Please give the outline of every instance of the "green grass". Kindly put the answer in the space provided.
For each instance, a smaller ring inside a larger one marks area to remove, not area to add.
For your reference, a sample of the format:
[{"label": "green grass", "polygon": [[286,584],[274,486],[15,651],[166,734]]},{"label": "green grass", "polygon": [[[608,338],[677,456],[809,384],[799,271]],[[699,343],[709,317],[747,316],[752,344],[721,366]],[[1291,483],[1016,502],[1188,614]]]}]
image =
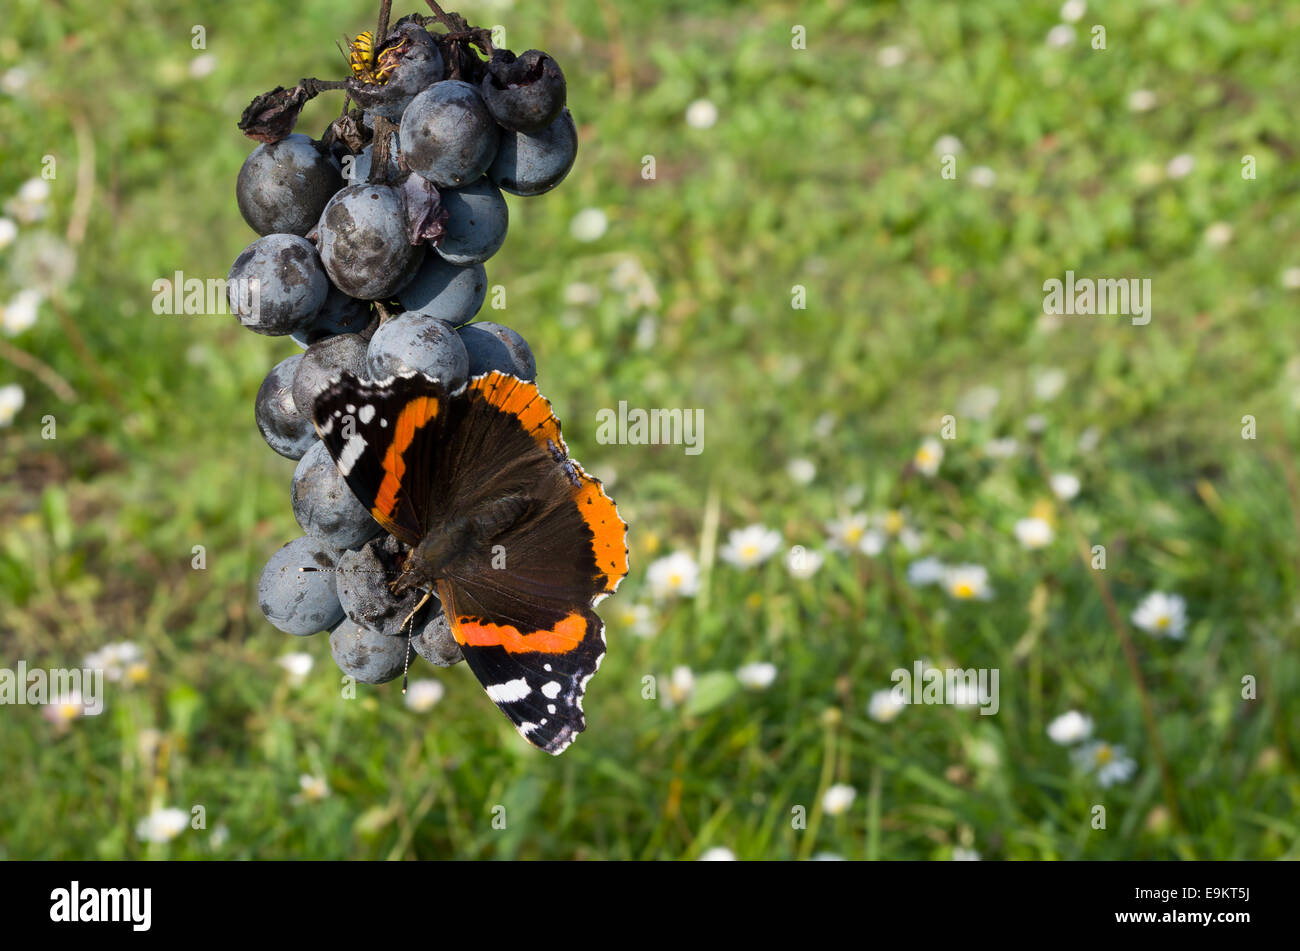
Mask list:
[{"label": "green grass", "polygon": [[[296,345],[243,332],[229,318],[155,316],[152,283],[175,272],[219,278],[251,236],[233,201],[234,176],[250,146],[233,124],[252,95],[303,76],[340,73],[335,38],[374,26],[375,4],[324,0],[297,3],[16,1],[7,12],[0,71],[22,64],[32,77],[25,94],[0,94],[0,199],[56,158],[49,216],[0,253],[0,303],[31,282],[23,248],[40,231],[76,238],[76,275],[43,303],[35,327],[6,342],[49,368],[42,378],[13,350],[0,352],[0,384],[21,383],[28,401],[0,439],[0,666],[69,666],[108,641],[132,640],[146,651],[148,679],[110,691],[106,713],[56,729],[29,706],[0,707],[0,856],[11,858],[691,858],[720,845],[742,858],[943,858],[966,846],[988,858],[1294,858],[1300,855],[1300,655],[1297,296],[1279,277],[1300,263],[1295,66],[1300,10],[1288,3],[1092,3],[1068,49],[1047,47],[1057,3],[640,4],[610,0],[460,7],[472,22],[506,24],[511,47],[550,49],[564,65],[582,142],[576,169],[555,193],[511,202],[511,234],[487,271],[508,292],[503,321],[528,338],[575,457],[618,476],[612,492],[631,527],[632,574],[605,607],[610,651],[587,696],[588,731],[558,760],[536,753],[515,735],[464,666],[434,672],[448,692],[429,714],[409,712],[395,683],[345,698],[324,636],[292,640],[260,617],[254,585],[266,557],[298,532],[287,499],[292,464],[265,448],[251,419],[257,384]],[[906,582],[906,553],[831,555],[812,580],[793,580],[776,560],[746,572],[711,557],[731,529],[763,521],[791,543],[822,549],[829,518],[905,506],[928,555],[987,566],[995,597],[964,604]],[[909,707],[891,724],[867,717],[868,697],[915,660],[1001,670],[997,716],[946,706]],[[1041,283],[1072,268],[1079,276],[1151,278],[1153,320],[1069,317],[1045,326]],[[638,407],[704,407],[704,451],[596,443],[596,412],[621,400]],[[1132,780],[1101,789],[1044,733],[1047,722],[1077,707],[1138,763]],[[1097,582],[1103,580],[1124,620],[1148,590],[1177,591],[1189,603],[1186,640],[1158,640],[1125,624],[1150,701],[1155,736]],[[1052,497],[1043,470],[1076,472],[1084,490],[1056,512],[1056,541],[1026,552],[1012,525]],[[653,558],[681,548],[704,558],[699,596],[652,602],[644,575]],[[207,827],[151,847],[134,830],[155,806],[204,807]],[[906,474],[908,459],[947,413],[959,417],[937,479]],[[684,665],[696,672],[696,697],[672,708],[643,697],[643,681]],[[630,302],[612,279],[625,260],[647,272],[659,302]],[[777,664],[777,681],[761,693],[738,689],[729,672],[754,659]],[[605,210],[610,229],[594,244],[574,240],[568,223],[585,207]],[[1002,394],[986,421],[961,413],[961,395],[982,384]],[[190,78],[192,25],[203,24],[216,71]],[[294,649],[316,658],[306,683],[292,687],[275,659]],[[933,144],[945,133],[961,138],[957,180],[944,180]],[[820,794],[835,781],[858,790],[847,814],[821,815]],[[653,604],[655,636],[638,638],[618,616],[631,604]],[[1049,366],[1069,374],[1063,394],[1039,401],[1032,381]],[[697,97],[717,103],[718,124],[694,130],[682,118]],[[298,126],[318,134],[340,105],[322,95]],[[297,797],[302,773],[325,776],[331,793],[318,803]],[[1021,441],[1015,459],[986,459],[983,445],[1001,434]],[[816,463],[815,481],[800,487],[784,471],[796,456]],[[1196,159],[1186,178],[1150,175],[1182,152]],[[580,281],[601,291],[596,304],[566,304],[565,288]],[[1082,561],[1076,542],[1107,546],[1104,574]],[[1130,112],[1126,98],[1139,87],[1156,92],[1155,110]],[[1222,248],[1203,239],[1216,220],[1234,229]],[[907,52],[896,68],[876,62],[888,44]],[[969,181],[979,164],[996,171],[992,188]],[[1105,51],[1088,46],[1092,23],[1107,28]],[[1172,792],[1162,789],[1155,739],[1168,763]],[[793,25],[807,27],[808,50],[790,48]],[[191,569],[193,545],[206,546],[207,569]],[[1258,679],[1257,700],[1241,699],[1245,675]],[[791,309],[793,286],[806,287],[807,309]],[[1259,438],[1240,438],[1249,413]]]}]

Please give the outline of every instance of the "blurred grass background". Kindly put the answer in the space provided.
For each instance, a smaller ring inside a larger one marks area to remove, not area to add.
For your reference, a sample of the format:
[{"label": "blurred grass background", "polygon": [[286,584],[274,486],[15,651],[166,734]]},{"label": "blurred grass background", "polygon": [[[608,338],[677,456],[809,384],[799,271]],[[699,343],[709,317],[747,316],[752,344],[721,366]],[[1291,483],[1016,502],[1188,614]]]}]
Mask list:
[{"label": "blurred grass background", "polygon": [[[408,710],[395,683],[344,700],[325,637],[289,639],[260,617],[254,587],[265,558],[298,532],[288,504],[292,465],[262,444],[251,411],[261,377],[296,345],[245,333],[229,317],[155,316],[152,283],[169,275],[220,279],[251,235],[234,205],[234,177],[251,146],[234,123],[253,95],[304,76],[342,75],[336,39],[374,26],[376,4],[347,2],[12,2],[0,46],[0,200],[56,161],[44,220],[25,222],[0,257],[0,302],[48,282],[34,327],[0,338],[0,385],[19,383],[26,399],[0,437],[0,666],[71,666],[110,641],[138,644],[148,670],[137,683],[111,683],[104,715],[55,725],[30,706],[0,707],[0,856],[11,858],[692,858],[721,847],[742,858],[948,858],[961,849],[996,858],[1295,858],[1300,852],[1298,442],[1300,209],[1296,117],[1300,7],[1282,2],[1092,2],[1065,40],[1058,3],[636,3],[614,0],[460,4],[471,23],[505,25],[509,47],[548,49],[564,67],[582,142],[575,171],[550,195],[510,201],[511,233],[487,273],[508,292],[505,312],[483,312],[527,337],[575,458],[606,474],[631,530],[632,576],[605,607],[610,653],[587,693],[588,732],[559,760],[536,753],[515,735],[465,667],[418,670],[447,688],[431,712]],[[713,557],[731,529],[761,521],[795,544],[822,549],[830,518],[903,507],[922,540],[920,553],[832,554],[812,579],[792,579],[778,558],[746,572]],[[1185,641],[1132,634],[1173,789],[1166,793],[1136,684],[1071,527],[1109,552],[1105,580],[1124,619],[1149,590],[1177,591],[1189,604]],[[915,706],[888,723],[867,716],[868,697],[916,659],[1002,671],[998,715]],[[1153,319],[1042,317],[1043,280],[1077,275],[1152,279]],[[596,412],[623,399],[634,407],[704,407],[704,451],[596,443]],[[1133,779],[1103,789],[1044,733],[1048,721],[1074,707],[1137,762]],[[995,596],[966,604],[905,581],[907,562],[923,554],[987,567]],[[653,601],[645,567],[675,549],[702,560],[696,597]],[[136,825],[157,808],[198,806],[207,822],[162,844],[142,841]],[[908,460],[948,413],[958,421],[936,478],[909,473]],[[643,678],[692,669],[694,696],[672,707],[643,697]],[[1011,527],[1035,510],[1055,521],[1053,544],[1027,552]],[[729,672],[756,660],[778,667],[766,691],[741,690]],[[341,104],[328,94],[310,105],[297,130],[319,135]],[[1080,496],[1053,505],[1045,470],[1077,473]],[[296,685],[276,661],[290,650],[311,653],[315,667]],[[603,211],[608,229],[581,241],[570,226],[584,208]],[[858,792],[847,811],[824,815],[824,790],[842,782]],[[716,105],[717,123],[697,129],[684,116],[700,98]],[[956,179],[940,177],[942,136],[958,139]],[[635,636],[624,614],[647,604],[653,636]],[[1057,368],[1068,382],[1052,400],[1034,382]],[[996,406],[971,411],[973,387],[996,387]],[[992,437],[1018,440],[1010,459],[982,451]],[[792,458],[815,464],[808,485],[786,474]],[[1130,108],[1136,90],[1154,92],[1154,109]],[[1092,24],[1106,26],[1106,50],[1091,48]],[[1245,675],[1258,678],[1257,700],[1240,698]],[[206,547],[207,569],[191,569],[193,545]],[[1244,415],[1257,420],[1258,439],[1241,439]]]}]

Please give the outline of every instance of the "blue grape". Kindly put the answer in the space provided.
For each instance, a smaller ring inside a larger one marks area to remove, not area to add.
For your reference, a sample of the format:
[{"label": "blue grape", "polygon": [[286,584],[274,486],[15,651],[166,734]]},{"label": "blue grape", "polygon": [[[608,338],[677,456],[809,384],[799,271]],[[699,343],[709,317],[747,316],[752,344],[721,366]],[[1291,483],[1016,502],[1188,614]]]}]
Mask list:
[{"label": "blue grape", "polygon": [[438,667],[449,667],[463,660],[463,654],[452,633],[449,622],[439,605],[435,613],[411,639],[411,645],[419,656]]},{"label": "blue grape", "polygon": [[415,371],[419,371],[440,382],[450,391],[459,388],[468,379],[468,357],[463,342],[449,323],[417,313],[407,312],[383,322],[371,340],[367,355],[367,368],[372,379],[379,380]]},{"label": "blue grape", "polygon": [[455,188],[474,182],[489,168],[496,153],[501,131],[486,107],[479,92],[473,86],[458,80],[446,80],[435,84],[414,98],[403,113],[400,126],[401,151],[408,167],[440,188]]},{"label": "blue grape", "polygon": [[366,377],[366,357],[368,342],[357,334],[342,334],[326,338],[311,345],[304,354],[295,371],[292,385],[294,405],[304,408],[302,413],[311,419],[317,397],[328,387],[331,381],[339,378],[346,369],[362,379]]},{"label": "blue grape", "polygon": [[337,550],[359,547],[379,533],[381,528],[347,485],[324,444],[318,441],[300,459],[293,478],[291,500],[295,518],[306,533]]},{"label": "blue grape", "polygon": [[303,355],[295,354],[275,365],[259,387],[255,402],[255,417],[258,428],[268,445],[280,455],[295,460],[300,459],[316,439],[313,423],[309,417],[298,410],[293,398],[293,377]]},{"label": "blue grape", "polygon": [[507,130],[528,133],[541,131],[557,118],[566,101],[566,82],[556,61],[541,51],[529,50],[517,56],[507,50],[495,50],[479,87],[487,107],[495,120]]},{"label": "blue grape", "polygon": [[261,238],[246,247],[236,260],[229,274],[227,289],[230,306],[244,326],[256,332],[269,335],[286,335],[305,328],[327,299],[329,282],[315,247],[303,237],[289,234],[273,234]]},{"label": "blue grape", "polygon": [[331,283],[324,304],[310,319],[304,328],[293,333],[291,338],[305,349],[314,343],[338,334],[361,333],[372,323],[371,302],[349,297]]},{"label": "blue grape", "polygon": [[471,377],[494,370],[511,374],[523,380],[532,381],[536,379],[536,363],[530,348],[522,336],[512,329],[490,321],[479,321],[459,328],[458,332],[466,348],[468,359],[469,373]]},{"label": "blue grape", "polygon": [[332,657],[342,672],[363,683],[382,684],[400,677],[405,669],[408,649],[405,637],[391,637],[359,626],[350,620],[344,620],[329,636]]},{"label": "blue grape", "polygon": [[237,178],[236,195],[239,208],[245,220],[259,235],[282,234],[306,235],[314,226],[327,202],[343,185],[339,163],[324,149],[304,134],[293,134],[278,142],[259,145],[245,160]]},{"label": "blue grape", "polygon": [[[388,584],[400,574],[401,558],[405,553],[404,546],[393,537],[386,534],[367,543],[358,550],[343,553],[339,561],[338,594],[345,613],[349,619],[360,626],[391,636],[404,635],[409,632],[402,627],[424,597],[426,592],[414,589],[399,597],[393,595]],[[416,634],[422,630],[428,618],[439,609],[435,595],[420,610],[410,626]]]},{"label": "blue grape", "polygon": [[508,226],[508,207],[500,190],[485,177],[474,183],[455,190],[443,190],[440,194],[441,204],[447,211],[444,233],[435,248],[439,256],[450,263],[462,266],[480,264],[492,256],[501,246],[505,239]]},{"label": "blue grape", "polygon": [[[259,605],[267,620],[283,632],[299,636],[306,636],[334,627],[344,616],[337,594],[334,571],[340,554],[321,539],[303,536],[289,542],[270,557],[259,579],[258,588]],[[299,570],[304,568],[329,570]]]},{"label": "blue grape", "polygon": [[436,254],[428,254],[416,275],[398,294],[398,299],[407,311],[447,321],[456,326],[469,322],[478,312],[486,297],[487,281],[485,268],[480,264],[463,267],[449,263]]},{"label": "blue grape", "polygon": [[344,187],[332,198],[322,214],[319,226],[320,258],[329,277],[342,292],[352,297],[370,300],[390,298],[414,276],[424,256],[424,246],[412,246],[407,238],[404,207],[398,193],[389,186],[358,184]]},{"label": "blue grape", "polygon": [[496,156],[487,174],[504,191],[521,196],[535,196],[553,189],[566,177],[576,158],[578,143],[576,126],[569,111],[565,109],[557,119],[538,133],[504,132]]}]

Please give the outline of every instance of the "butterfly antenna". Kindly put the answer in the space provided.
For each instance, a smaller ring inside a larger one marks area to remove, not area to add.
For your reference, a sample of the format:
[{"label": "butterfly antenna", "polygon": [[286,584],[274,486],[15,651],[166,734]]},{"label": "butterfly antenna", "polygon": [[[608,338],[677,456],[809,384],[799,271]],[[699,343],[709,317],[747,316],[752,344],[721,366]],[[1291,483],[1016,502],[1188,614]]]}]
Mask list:
[{"label": "butterfly antenna", "polygon": [[413,620],[428,601],[432,595],[432,589],[430,589],[403,622],[403,627],[407,627],[407,643],[404,664],[402,691],[404,696],[407,690],[411,644],[413,633]]}]

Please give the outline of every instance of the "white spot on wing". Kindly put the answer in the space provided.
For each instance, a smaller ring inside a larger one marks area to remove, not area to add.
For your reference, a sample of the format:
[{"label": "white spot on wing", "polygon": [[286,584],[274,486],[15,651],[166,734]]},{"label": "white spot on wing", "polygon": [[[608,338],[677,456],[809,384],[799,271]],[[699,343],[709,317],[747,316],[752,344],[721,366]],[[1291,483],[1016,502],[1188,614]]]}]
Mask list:
[{"label": "white spot on wing", "polygon": [[363,425],[368,423],[375,417],[375,409],[373,405],[368,404],[360,408],[358,415],[358,419]]},{"label": "white spot on wing", "polygon": [[339,472],[346,477],[367,445],[366,440],[359,435],[354,435],[346,443],[337,461]]},{"label": "white spot on wing", "polygon": [[521,677],[517,679],[498,684],[486,685],[486,691],[491,700],[499,704],[516,702],[527,696],[531,691],[526,679]]},{"label": "white spot on wing", "polygon": [[558,695],[561,689],[561,684],[557,681],[552,680],[541,687],[541,691],[547,699],[555,699]]}]

